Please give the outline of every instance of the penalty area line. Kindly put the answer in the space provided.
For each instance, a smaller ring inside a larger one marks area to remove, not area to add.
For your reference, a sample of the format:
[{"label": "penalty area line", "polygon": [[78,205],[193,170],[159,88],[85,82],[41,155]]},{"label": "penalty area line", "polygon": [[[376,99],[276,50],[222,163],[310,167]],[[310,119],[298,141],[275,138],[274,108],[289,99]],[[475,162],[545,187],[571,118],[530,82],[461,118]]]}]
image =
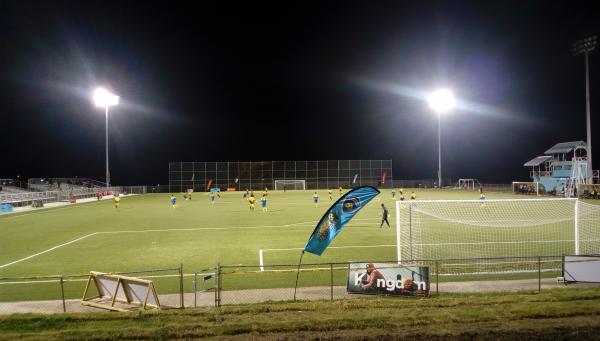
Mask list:
[{"label": "penalty area line", "polygon": [[59,248],[79,241],[84,239],[95,235],[99,232],[95,232],[81,237],[62,244],[58,245],[46,250],[37,253],[17,260],[1,265],[0,264],[0,269],[21,262],[35,257],[41,255]]}]

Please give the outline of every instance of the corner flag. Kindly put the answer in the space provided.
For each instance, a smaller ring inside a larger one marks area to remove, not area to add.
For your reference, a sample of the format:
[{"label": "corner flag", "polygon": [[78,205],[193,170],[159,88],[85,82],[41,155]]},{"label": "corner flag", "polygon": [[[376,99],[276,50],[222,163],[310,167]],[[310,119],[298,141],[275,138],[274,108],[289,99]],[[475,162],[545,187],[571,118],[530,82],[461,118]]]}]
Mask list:
[{"label": "corner flag", "polygon": [[326,212],[317,225],[303,250],[320,256],[331,242],[344,227],[356,214],[363,207],[376,196],[381,192],[375,188],[370,186],[363,186],[354,189],[348,192],[334,203]]}]

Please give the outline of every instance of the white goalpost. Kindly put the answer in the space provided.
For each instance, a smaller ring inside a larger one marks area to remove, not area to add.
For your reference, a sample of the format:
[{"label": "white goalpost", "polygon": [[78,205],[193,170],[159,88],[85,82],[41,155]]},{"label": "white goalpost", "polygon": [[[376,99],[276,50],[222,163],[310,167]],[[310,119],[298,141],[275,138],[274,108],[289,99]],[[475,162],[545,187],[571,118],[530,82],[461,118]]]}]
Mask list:
[{"label": "white goalpost", "polygon": [[600,252],[600,206],[585,203],[573,198],[531,199],[469,200],[448,200],[396,201],[396,232],[397,260],[421,260],[514,257],[559,256],[566,254],[596,254]]},{"label": "white goalpost", "polygon": [[275,180],[274,181],[274,189],[277,190],[305,190],[306,188],[306,181],[303,179],[295,179],[289,180],[281,179],[277,179]]}]

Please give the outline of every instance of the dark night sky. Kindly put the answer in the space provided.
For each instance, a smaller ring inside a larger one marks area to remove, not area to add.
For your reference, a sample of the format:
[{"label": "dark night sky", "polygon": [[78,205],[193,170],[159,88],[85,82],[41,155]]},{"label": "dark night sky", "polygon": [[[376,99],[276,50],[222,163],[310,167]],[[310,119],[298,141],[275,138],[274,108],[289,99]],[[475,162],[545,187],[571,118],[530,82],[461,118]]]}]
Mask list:
[{"label": "dark night sky", "polygon": [[[600,32],[600,13],[591,3],[548,1],[532,2],[482,1],[348,2],[309,1],[218,5],[214,2],[196,2],[194,7],[183,2],[96,2],[4,1],[0,4],[2,41],[0,84],[0,144],[2,148],[0,178],[76,176],[104,179],[104,113],[92,105],[88,96],[95,85],[107,85],[121,96],[122,104],[110,111],[111,176],[114,184],[146,184],[167,183],[168,161],[371,159],[394,159],[394,179],[435,178],[437,166],[437,118],[418,95],[441,86],[452,88],[464,105],[442,118],[444,177],[474,177],[490,183],[527,179],[527,170],[521,165],[558,142],[585,139],[584,57],[571,55],[572,42]],[[599,127],[600,50],[591,54],[592,129]],[[596,134],[593,150],[600,154],[600,135]]]}]

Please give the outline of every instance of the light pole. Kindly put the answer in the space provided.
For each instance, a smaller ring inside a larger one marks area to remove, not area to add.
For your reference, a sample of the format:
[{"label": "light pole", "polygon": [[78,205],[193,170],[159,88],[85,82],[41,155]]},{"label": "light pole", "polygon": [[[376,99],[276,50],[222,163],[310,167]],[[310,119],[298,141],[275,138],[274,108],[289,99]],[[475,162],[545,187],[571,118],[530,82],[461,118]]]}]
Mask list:
[{"label": "light pole", "polygon": [[453,94],[450,90],[446,89],[439,89],[432,93],[428,98],[428,103],[431,109],[435,111],[438,115],[438,188],[442,189],[442,177],[441,154],[441,118],[442,114],[452,109],[455,105],[455,99]]},{"label": "light pole", "polygon": [[586,173],[587,183],[593,183],[592,156],[591,133],[590,108],[589,74],[589,70],[588,53],[595,49],[597,36],[594,36],[577,41],[573,46],[573,54],[578,55],[583,53],[585,58],[586,87],[586,115],[587,137],[587,158]]},{"label": "light pole", "polygon": [[109,158],[108,145],[108,114],[110,106],[115,106],[119,104],[119,96],[115,95],[100,87],[95,90],[93,94],[93,100],[96,106],[99,107],[105,108],[105,120],[106,124],[105,128],[106,150],[106,187],[110,186]]}]

